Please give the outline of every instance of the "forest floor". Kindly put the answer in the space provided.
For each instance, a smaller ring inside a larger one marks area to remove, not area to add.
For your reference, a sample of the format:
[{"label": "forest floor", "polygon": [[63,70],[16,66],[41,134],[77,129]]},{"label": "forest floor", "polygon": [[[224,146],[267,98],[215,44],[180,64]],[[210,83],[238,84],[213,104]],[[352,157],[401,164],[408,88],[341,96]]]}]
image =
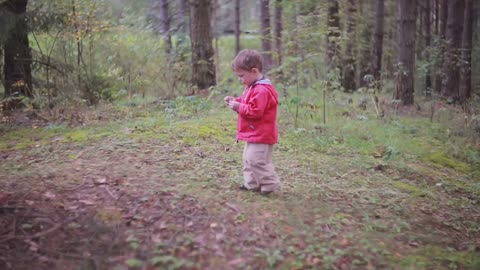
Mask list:
[{"label": "forest floor", "polygon": [[[211,112],[195,117],[166,117],[146,112],[131,116],[129,121],[116,121],[111,117],[78,120],[79,127],[25,122],[24,127],[8,127],[5,120],[0,135],[0,269],[480,269],[480,196],[479,167],[443,156],[428,159],[407,153],[391,160],[384,159],[393,151],[379,146],[373,152],[351,147],[344,136],[319,129],[313,134],[300,129],[293,131],[281,130],[281,140],[274,154],[274,162],[282,183],[281,191],[267,196],[240,190],[243,144],[234,145],[235,117],[231,112]],[[316,144],[318,137],[330,138]],[[407,138],[410,134],[398,134]]]}]

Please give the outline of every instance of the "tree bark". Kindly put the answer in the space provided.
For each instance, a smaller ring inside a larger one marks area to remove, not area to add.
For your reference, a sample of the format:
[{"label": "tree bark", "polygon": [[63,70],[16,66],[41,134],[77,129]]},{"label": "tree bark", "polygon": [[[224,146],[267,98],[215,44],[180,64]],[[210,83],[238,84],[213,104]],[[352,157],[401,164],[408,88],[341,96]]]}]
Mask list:
[{"label": "tree bark", "polygon": [[416,26],[416,4],[417,4],[416,0],[398,0],[398,10],[399,14],[397,43],[398,41],[398,56],[397,61],[398,67],[396,73],[396,81],[394,95],[394,100],[400,100],[402,105],[412,105],[414,102],[414,85],[415,63]]},{"label": "tree bark", "polygon": [[180,32],[181,32],[186,34],[189,30],[189,15],[188,17],[189,11],[189,7],[188,0],[181,0],[180,3],[180,14],[182,21],[180,29],[179,28]]},{"label": "tree bark", "polygon": [[450,101],[455,102],[459,100],[460,64],[460,52],[462,36],[464,6],[465,6],[464,0],[450,0],[448,7],[448,16],[446,34],[446,38],[447,44],[445,54],[445,59],[443,63],[443,72],[445,76],[442,81],[442,96],[450,99]]},{"label": "tree bark", "polygon": [[327,52],[326,54],[328,66],[331,68],[339,67],[339,60],[340,56],[339,54],[340,48],[336,40],[340,37],[340,26],[339,9],[338,0],[329,0],[328,15],[327,28],[328,26],[327,32],[328,30],[327,37]]},{"label": "tree bark", "polygon": [[352,92],[356,90],[356,84],[355,77],[356,71],[355,66],[354,47],[355,39],[354,35],[355,31],[355,21],[356,5],[355,0],[349,0],[348,3],[346,25],[347,23],[347,40],[344,63],[343,66],[343,79],[342,81],[344,89],[348,92]]},{"label": "tree bark", "polygon": [[443,78],[442,69],[443,63],[445,42],[446,28],[448,16],[448,0],[438,0],[440,8],[439,15],[439,40],[438,45],[439,53],[440,57],[435,77],[434,92],[440,95],[442,86],[442,76]]},{"label": "tree bark", "polygon": [[440,6],[440,0],[432,0],[434,1],[434,5],[435,15],[434,14],[435,19],[434,24],[435,34],[438,35],[439,33],[439,24]]},{"label": "tree bark", "polygon": [[169,4],[168,0],[161,0],[160,4],[160,8],[161,28],[162,26],[161,31],[164,37],[165,47],[165,52],[167,55],[171,55],[172,45],[170,30],[170,23],[169,8]]},{"label": "tree bark", "polygon": [[471,97],[471,83],[472,55],[473,29],[473,0],[466,0],[465,7],[464,20],[463,27],[462,54],[461,74],[460,87],[460,91],[459,96],[461,104],[465,104],[466,100]]},{"label": "tree bark", "polygon": [[264,59],[264,64],[263,71],[266,73],[270,68],[272,63],[271,50],[271,31],[269,7],[269,0],[260,0],[260,18],[261,22],[262,44],[262,48]]},{"label": "tree bark", "polygon": [[283,13],[282,6],[282,0],[276,0],[275,11],[275,17],[274,15],[275,21],[275,45],[277,58],[277,62],[278,66],[280,66],[282,62],[282,32],[283,28],[282,21],[282,11]]},{"label": "tree bark", "polygon": [[31,67],[32,60],[31,49],[29,46],[27,22],[25,16],[28,0],[9,0],[2,3],[0,7],[16,17],[13,27],[9,30],[4,47],[4,80],[5,98],[22,95],[29,97],[33,97],[33,91]]},{"label": "tree bark", "polygon": [[212,26],[214,33],[214,42],[215,66],[216,82],[221,81],[220,60],[220,54],[219,41],[218,43],[219,37],[218,20],[217,15],[218,17],[218,11],[219,7],[218,0],[214,0],[213,8],[212,13],[213,11],[212,22]]},{"label": "tree bark", "polygon": [[371,11],[374,6],[375,2],[367,1],[356,1],[360,4],[358,6],[359,10],[358,14],[362,14],[362,17],[358,16],[359,23],[357,23],[357,28],[360,28],[355,32],[359,32],[359,47],[357,55],[357,85],[361,86],[365,84],[363,77],[368,74],[372,74],[373,70],[372,64],[373,54],[372,41],[374,37],[374,23],[370,17]]},{"label": "tree bark", "polygon": [[[426,63],[430,63],[430,58],[429,51],[431,44],[431,4],[430,0],[427,0],[424,12],[424,16],[425,38],[425,48],[426,48],[425,52]],[[427,64],[427,68],[425,78],[425,94],[427,97],[431,97],[432,90],[432,86],[431,69],[429,65],[429,64]]]},{"label": "tree bark", "polygon": [[373,69],[373,74],[376,81],[381,81],[382,62],[383,48],[384,24],[385,9],[384,0],[377,0],[376,5],[376,15],[375,38],[374,54]]},{"label": "tree bark", "polygon": [[211,9],[212,5],[211,0],[198,0],[190,2],[191,8],[191,21],[192,19],[191,28],[192,56],[192,84],[200,90],[205,89],[216,84],[215,77],[214,50],[213,50],[211,30],[210,24],[211,18]]},{"label": "tree bark", "polygon": [[241,23],[240,10],[240,0],[235,0],[235,13],[234,11],[235,17],[235,24],[234,22],[235,30],[235,54],[236,56],[239,52],[241,47],[240,46],[240,34],[241,36],[240,28]]}]

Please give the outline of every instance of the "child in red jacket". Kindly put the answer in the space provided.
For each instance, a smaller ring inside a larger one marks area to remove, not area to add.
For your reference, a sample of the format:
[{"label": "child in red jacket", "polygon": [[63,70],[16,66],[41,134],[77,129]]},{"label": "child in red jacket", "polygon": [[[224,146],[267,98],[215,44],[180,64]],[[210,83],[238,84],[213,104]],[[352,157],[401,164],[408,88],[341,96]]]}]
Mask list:
[{"label": "child in red jacket", "polygon": [[277,118],[278,94],[270,81],[262,74],[263,62],[263,57],[256,50],[241,50],[232,62],[232,69],[239,79],[246,87],[241,97],[235,98],[228,96],[224,98],[229,108],[238,113],[237,136],[237,140],[241,140],[246,142],[244,147],[243,158],[244,167],[243,171],[244,177],[244,182],[239,188],[243,190],[259,190],[261,194],[266,195],[278,189],[280,185],[279,179],[275,171],[272,161],[272,157],[273,145],[278,142]]}]

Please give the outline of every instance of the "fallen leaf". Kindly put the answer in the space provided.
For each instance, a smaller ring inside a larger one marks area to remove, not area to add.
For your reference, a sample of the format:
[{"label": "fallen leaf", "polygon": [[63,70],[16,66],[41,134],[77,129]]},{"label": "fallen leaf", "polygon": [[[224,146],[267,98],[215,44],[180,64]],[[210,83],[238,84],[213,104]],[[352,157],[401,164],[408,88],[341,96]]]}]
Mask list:
[{"label": "fallen leaf", "polygon": [[416,242],[409,242],[408,244],[413,247],[418,247],[419,244]]},{"label": "fallen leaf", "polygon": [[343,238],[340,242],[340,245],[344,247],[349,245],[350,243],[348,239],[347,238]]},{"label": "fallen leaf", "polygon": [[237,266],[241,265],[245,263],[245,260],[242,258],[236,258],[232,260],[227,263],[232,266]]},{"label": "fallen leaf", "polygon": [[48,191],[44,193],[44,196],[48,199],[52,199],[56,197],[56,196],[53,192],[49,191]]},{"label": "fallen leaf", "polygon": [[30,206],[33,206],[31,205],[35,204],[35,202],[30,200],[25,200],[25,203]]},{"label": "fallen leaf", "polygon": [[165,229],[169,226],[165,223],[167,222],[162,221],[158,221],[153,225],[156,227],[161,230]]},{"label": "fallen leaf", "polygon": [[107,179],[106,177],[103,177],[96,179],[93,181],[97,184],[105,184],[107,180]]},{"label": "fallen leaf", "polygon": [[156,244],[162,243],[163,241],[163,240],[160,234],[153,234],[151,237],[152,242]]},{"label": "fallen leaf", "polygon": [[229,203],[225,203],[227,207],[228,207],[233,210],[237,212],[239,212],[239,208],[234,204]]},{"label": "fallen leaf", "polygon": [[94,205],[95,203],[89,200],[79,200],[79,202],[84,204],[87,205]]},{"label": "fallen leaf", "polygon": [[64,137],[62,136],[57,136],[53,138],[52,142],[56,142],[64,140]]}]

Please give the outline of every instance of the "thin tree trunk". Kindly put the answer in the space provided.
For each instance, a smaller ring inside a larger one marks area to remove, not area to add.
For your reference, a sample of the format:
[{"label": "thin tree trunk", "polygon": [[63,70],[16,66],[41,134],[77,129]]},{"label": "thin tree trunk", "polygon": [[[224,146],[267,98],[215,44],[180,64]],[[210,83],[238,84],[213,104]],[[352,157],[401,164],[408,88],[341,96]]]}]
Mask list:
[{"label": "thin tree trunk", "polygon": [[353,49],[354,51],[354,46],[355,40],[354,36],[356,23],[355,21],[356,5],[355,0],[348,0],[347,17],[347,40],[344,63],[343,68],[343,79],[342,81],[344,89],[348,92],[352,92],[356,90],[355,71],[355,59]]},{"label": "thin tree trunk", "polygon": [[[385,27],[384,34],[384,49],[382,53],[382,69],[381,76],[383,80],[388,79],[394,79],[394,75],[396,59],[397,58],[396,51],[396,45],[397,23],[398,14],[396,13],[397,7],[396,3],[391,1],[387,1],[385,4],[385,14],[384,23]],[[388,78],[385,77],[388,76]]]},{"label": "thin tree trunk", "polygon": [[213,50],[211,30],[210,23],[211,19],[211,0],[199,0],[190,2],[191,8],[191,28],[192,56],[192,84],[200,90],[207,89],[207,88],[216,84],[215,77],[214,50]]},{"label": "thin tree trunk", "polygon": [[[424,14],[425,40],[425,48],[426,46],[425,55],[425,59],[427,63],[430,63],[430,57],[429,52],[428,54],[431,44],[431,4],[430,0],[427,0]],[[425,81],[425,92],[426,96],[430,98],[431,96],[432,88],[432,84],[431,71],[430,64],[427,64],[427,67]]]},{"label": "thin tree trunk", "polygon": [[471,97],[471,83],[472,55],[473,29],[473,0],[466,0],[464,18],[463,28],[462,53],[461,76],[460,85],[460,94],[459,96],[461,104],[465,104],[466,100]]},{"label": "thin tree trunk", "polygon": [[372,56],[373,50],[373,41],[372,43],[374,33],[373,31],[375,26],[372,23],[370,18],[368,14],[371,14],[370,10],[372,10],[372,3],[375,4],[375,2],[359,1],[359,10],[358,14],[366,14],[359,17],[359,21],[361,17],[362,22],[357,24],[357,28],[361,28],[357,31],[359,34],[359,43],[357,67],[357,85],[360,86],[364,85],[363,77],[368,74],[372,74],[373,70],[372,64],[373,54]]},{"label": "thin tree trunk", "polygon": [[269,0],[260,0],[260,16],[261,22],[262,44],[262,49],[264,57],[264,65],[263,69],[265,73],[269,70],[272,64],[271,49],[271,31],[269,7]]},{"label": "thin tree trunk", "polygon": [[435,13],[434,11],[435,17],[435,34],[438,35],[439,35],[439,19],[440,11],[439,13],[440,5],[440,0],[433,0],[434,2],[434,7]]},{"label": "thin tree trunk", "polygon": [[440,5],[439,24],[439,43],[438,43],[440,54],[439,52],[440,57],[435,78],[435,85],[434,92],[440,95],[442,86],[442,77],[446,76],[442,72],[442,68],[444,60],[444,54],[446,43],[445,45],[446,28],[448,17],[448,0],[438,0]]},{"label": "thin tree trunk", "polygon": [[240,0],[235,0],[235,43],[235,54],[238,54],[241,48],[240,45],[240,34],[241,36],[240,27],[241,23],[240,10]]},{"label": "thin tree trunk", "polygon": [[327,25],[328,29],[327,40],[327,54],[326,54],[328,66],[332,68],[338,67],[340,54],[339,54],[340,48],[336,40],[340,37],[340,26],[339,9],[338,0],[329,0],[328,17]]},{"label": "thin tree trunk", "polygon": [[188,8],[189,10],[188,4],[188,0],[181,0],[180,3],[180,14],[182,22],[181,23],[180,32],[187,34],[186,33],[188,32],[189,28],[189,18],[188,14],[189,14]]},{"label": "thin tree trunk", "polygon": [[398,7],[399,16],[398,27],[398,65],[394,97],[395,100],[400,100],[402,105],[412,105],[414,102],[414,85],[415,63],[416,26],[416,0],[398,0]]},{"label": "thin tree trunk", "polygon": [[280,66],[282,62],[282,32],[283,28],[282,21],[282,0],[276,0],[275,10],[275,14],[274,19],[275,17],[275,45],[276,49],[277,61],[278,66]]},{"label": "thin tree trunk", "polygon": [[78,85],[81,86],[81,81],[82,83],[81,76],[81,67],[82,51],[83,51],[82,47],[82,42],[79,31],[78,20],[76,12],[76,5],[75,0],[72,0],[72,15],[74,20],[73,24],[75,33],[76,44],[77,48],[77,77]]},{"label": "thin tree trunk", "polygon": [[442,80],[442,95],[450,99],[451,102],[458,101],[459,97],[460,73],[460,52],[462,36],[464,5],[465,5],[464,0],[449,0],[447,27],[446,33],[447,47],[445,53],[445,60],[443,64],[443,71],[445,75],[444,80]]},{"label": "thin tree trunk", "polygon": [[218,4],[218,0],[214,0],[213,11],[213,15],[212,17],[213,21],[212,25],[213,25],[214,36],[215,52],[215,68],[216,80],[217,82],[221,81],[220,66],[220,52],[218,38],[219,40],[219,34],[218,23],[217,14],[219,6]]},{"label": "thin tree trunk", "polygon": [[374,56],[373,67],[373,73],[375,80],[380,82],[381,80],[382,63],[383,47],[384,26],[385,8],[384,0],[377,0],[376,5],[376,15],[375,38]]},{"label": "thin tree trunk", "polygon": [[[14,26],[9,31],[4,46],[4,80],[5,98],[13,96],[17,96],[21,95],[29,97],[33,97],[33,91],[31,67],[32,59],[30,46],[29,46],[27,22],[25,16],[28,0],[9,0],[0,4],[0,7],[15,16]],[[19,104],[10,104],[14,107]]]},{"label": "thin tree trunk", "polygon": [[165,52],[167,55],[171,55],[172,45],[170,30],[170,23],[169,8],[169,4],[168,0],[161,0],[160,6],[160,10],[161,24],[162,29],[161,31],[164,36],[165,48]]}]

